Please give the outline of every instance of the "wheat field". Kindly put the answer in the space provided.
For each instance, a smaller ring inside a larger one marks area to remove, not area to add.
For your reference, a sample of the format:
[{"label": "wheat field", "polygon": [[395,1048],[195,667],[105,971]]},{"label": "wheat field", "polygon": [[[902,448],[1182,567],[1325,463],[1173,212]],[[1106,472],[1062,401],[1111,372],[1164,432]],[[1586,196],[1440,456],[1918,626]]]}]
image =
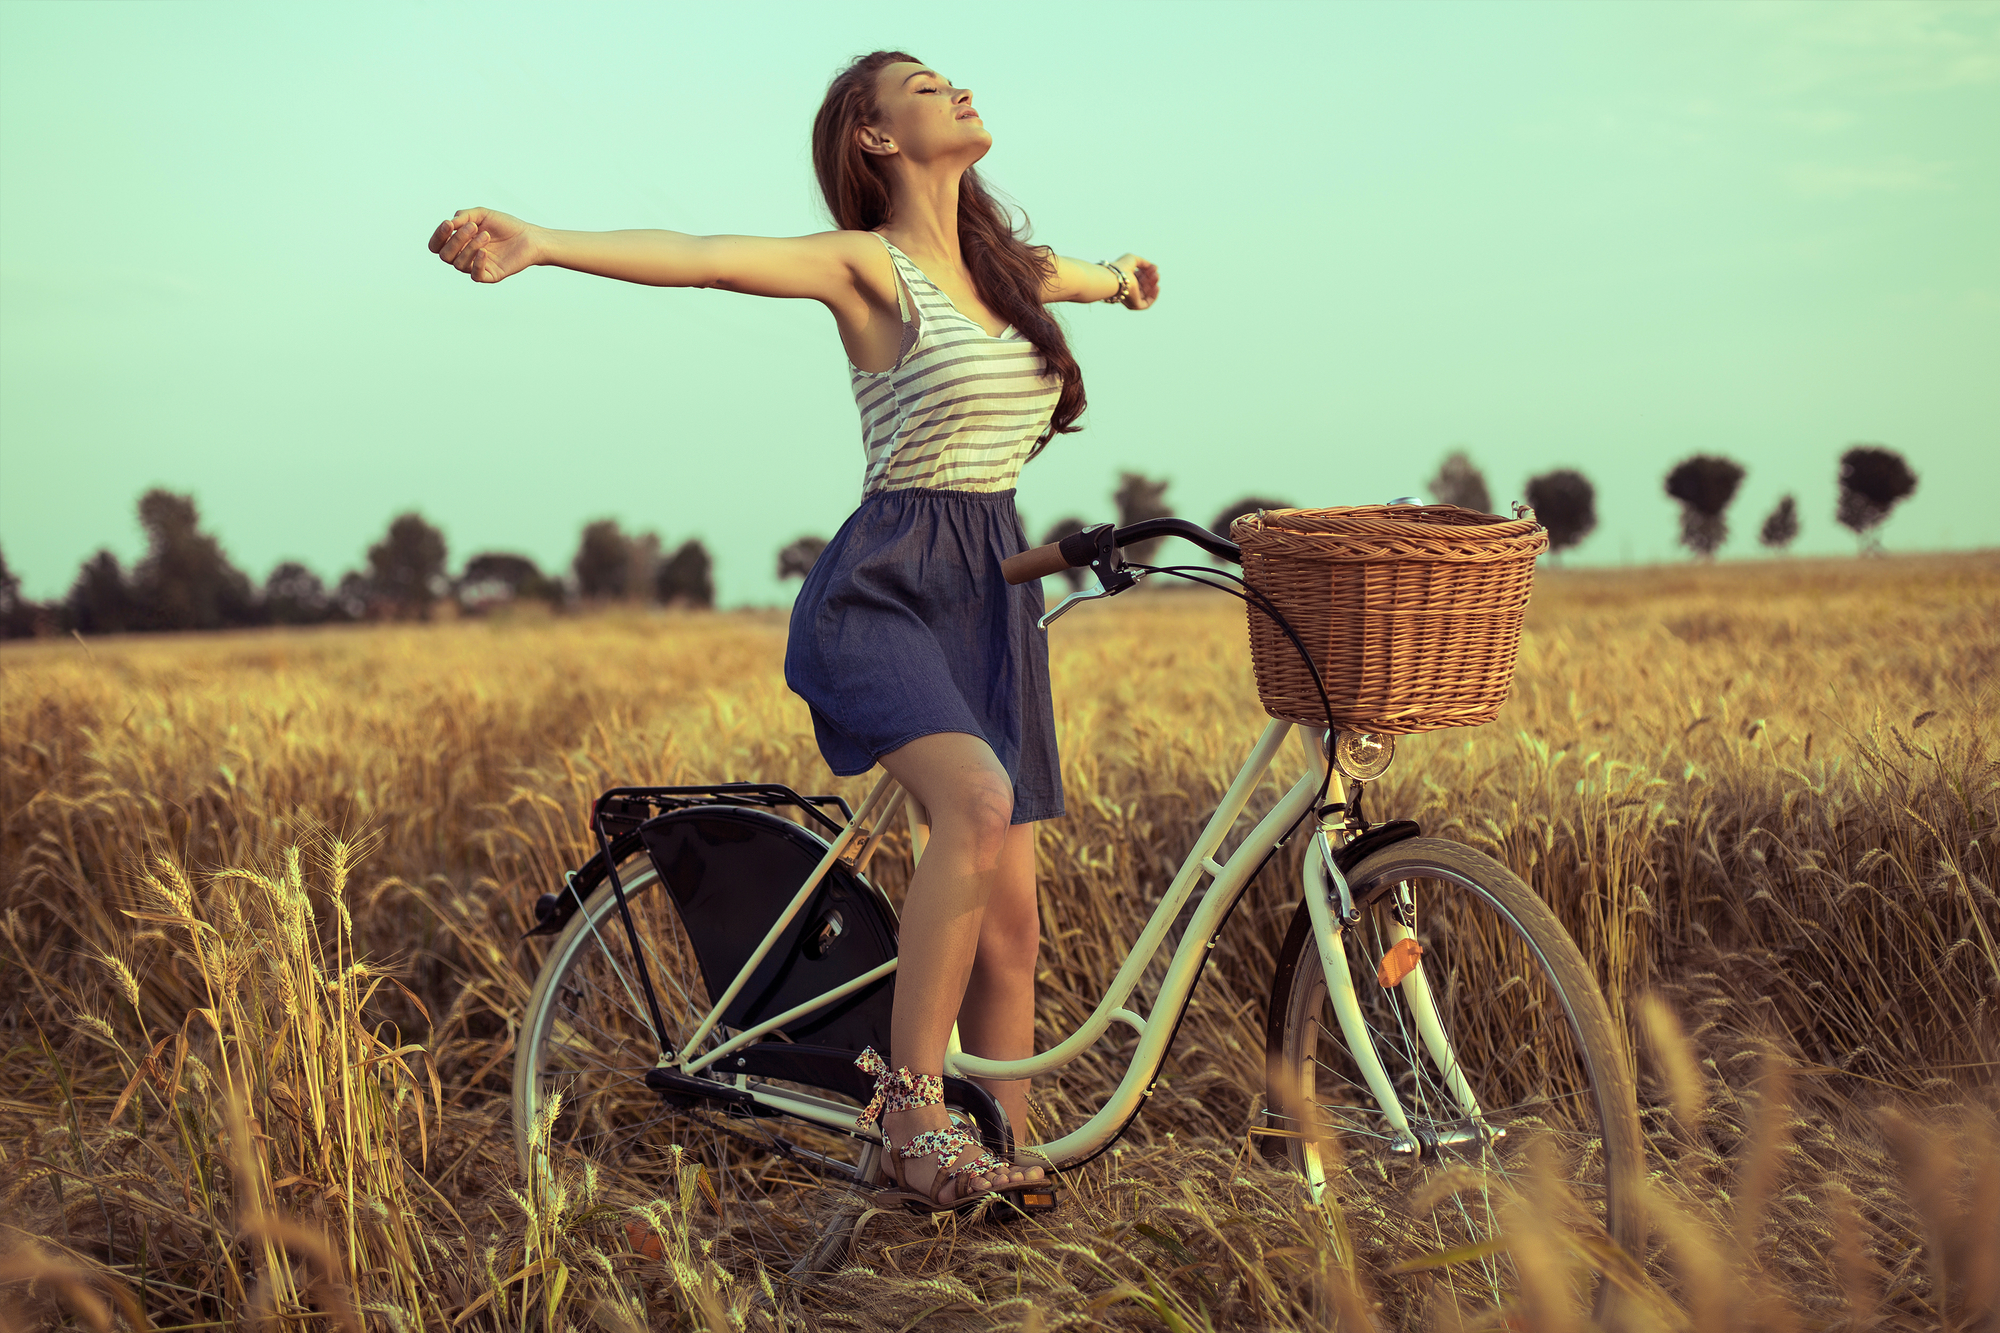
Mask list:
[{"label": "wheat field", "polygon": [[[2000,556],[1962,556],[1542,573],[1512,699],[1493,725],[1408,738],[1370,808],[1491,852],[1545,894],[1590,958],[1632,1045],[1650,1151],[1648,1252],[1613,1254],[1522,1199],[1506,1240],[1525,1279],[1503,1309],[1441,1300],[1424,1267],[1420,1202],[1380,1159],[1352,1151],[1322,1206],[1260,1153],[1265,995],[1297,880],[1274,862],[1229,924],[1154,1097],[1117,1152],[1072,1175],[1060,1213],[1009,1228],[885,1215],[868,1218],[848,1269],[810,1290],[777,1286],[706,1245],[707,1178],[690,1166],[674,1198],[643,1195],[608,1171],[519,1180],[506,1108],[513,1034],[543,946],[523,941],[534,899],[586,858],[585,804],[608,785],[758,779],[859,798],[867,779],[830,779],[781,676],[781,616],[648,613],[6,645],[0,678],[0,1037],[0,1317],[20,1327],[725,1328],[1591,1328],[1580,1294],[1595,1276],[1623,1293],[1618,1326],[1639,1330],[2000,1328],[2000,900]],[[1051,639],[1069,813],[1039,837],[1045,939],[1038,1024],[1052,1035],[1085,1016],[1261,725],[1234,601],[1149,589],[1061,621]],[[1072,1120],[1115,1082],[1117,1048],[1107,1042],[1035,1089],[1042,1133]],[[893,898],[904,874],[893,836],[873,867]]]}]

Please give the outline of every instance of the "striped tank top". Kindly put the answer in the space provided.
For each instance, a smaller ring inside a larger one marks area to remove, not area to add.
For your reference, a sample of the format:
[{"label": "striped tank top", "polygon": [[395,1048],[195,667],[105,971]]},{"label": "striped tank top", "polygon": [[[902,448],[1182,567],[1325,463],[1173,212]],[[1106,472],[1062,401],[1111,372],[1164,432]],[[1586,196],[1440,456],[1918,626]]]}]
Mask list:
[{"label": "striped tank top", "polygon": [[850,367],[867,460],[863,493],[922,488],[995,493],[1013,488],[1025,460],[1048,425],[1060,393],[1060,379],[1045,373],[1040,352],[1012,326],[996,337],[958,310],[906,255],[878,233],[896,268],[903,335],[897,363],[886,371],[870,372]]}]

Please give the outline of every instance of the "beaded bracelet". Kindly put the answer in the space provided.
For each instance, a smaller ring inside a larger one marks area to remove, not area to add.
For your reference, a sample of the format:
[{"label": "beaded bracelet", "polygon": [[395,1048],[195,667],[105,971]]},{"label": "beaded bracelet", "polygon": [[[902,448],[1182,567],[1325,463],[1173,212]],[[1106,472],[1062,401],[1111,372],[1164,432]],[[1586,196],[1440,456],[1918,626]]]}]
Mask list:
[{"label": "beaded bracelet", "polygon": [[1130,289],[1130,280],[1123,270],[1114,264],[1104,261],[1100,261],[1100,266],[1104,267],[1116,275],[1119,281],[1119,286],[1115,294],[1103,299],[1103,303],[1112,304],[1123,304]]}]

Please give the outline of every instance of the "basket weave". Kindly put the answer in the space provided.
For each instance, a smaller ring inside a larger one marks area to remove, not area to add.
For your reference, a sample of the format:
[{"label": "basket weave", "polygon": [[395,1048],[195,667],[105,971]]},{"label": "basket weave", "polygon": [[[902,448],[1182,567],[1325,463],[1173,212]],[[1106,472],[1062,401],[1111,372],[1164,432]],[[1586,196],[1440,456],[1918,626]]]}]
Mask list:
[{"label": "basket weave", "polygon": [[[1248,584],[1274,604],[1306,645],[1321,673],[1335,727],[1379,734],[1404,734],[1489,722],[1495,717],[1509,692],[1536,558],[1547,546],[1547,535],[1530,512],[1516,521],[1449,505],[1274,510],[1240,517],[1231,527]],[[1274,718],[1320,726],[1329,722],[1319,694],[1297,648],[1254,602],[1247,609],[1253,665],[1261,703]]]}]

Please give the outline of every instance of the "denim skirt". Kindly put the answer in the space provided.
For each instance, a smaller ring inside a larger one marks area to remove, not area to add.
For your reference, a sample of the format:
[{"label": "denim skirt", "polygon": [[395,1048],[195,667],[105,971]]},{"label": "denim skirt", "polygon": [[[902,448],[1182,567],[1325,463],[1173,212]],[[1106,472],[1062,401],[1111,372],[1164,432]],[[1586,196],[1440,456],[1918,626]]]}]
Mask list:
[{"label": "denim skirt", "polygon": [[1014,784],[1013,824],[1052,819],[1064,812],[1044,633],[1035,625],[1044,608],[1039,582],[1010,587],[1001,574],[1000,561],[1027,548],[1011,490],[997,494],[908,488],[869,495],[814,562],[792,610],[785,664],[787,684],[810,705],[819,749],[835,775],[865,773],[884,755],[924,735],[957,731],[985,739]]}]

